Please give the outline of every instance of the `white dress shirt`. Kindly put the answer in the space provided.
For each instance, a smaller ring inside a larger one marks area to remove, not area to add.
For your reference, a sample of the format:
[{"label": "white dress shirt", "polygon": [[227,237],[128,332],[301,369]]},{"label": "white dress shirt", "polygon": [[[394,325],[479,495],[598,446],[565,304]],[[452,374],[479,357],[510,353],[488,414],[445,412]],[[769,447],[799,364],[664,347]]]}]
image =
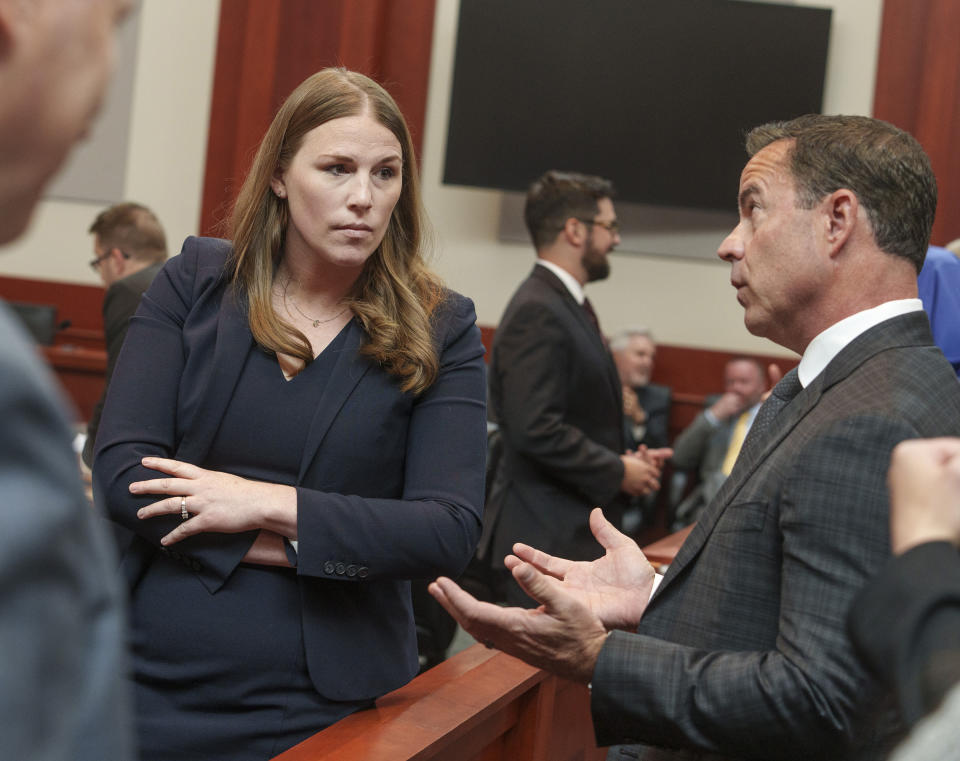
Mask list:
[{"label": "white dress shirt", "polygon": [[808,386],[840,351],[860,335],[881,322],[896,316],[922,310],[922,302],[916,298],[887,301],[875,307],[854,314],[841,320],[820,333],[810,342],[801,359],[798,369],[798,377],[803,387]]},{"label": "white dress shirt", "polygon": [[579,305],[583,305],[585,298],[585,294],[582,286],[571,274],[561,267],[552,262],[538,258],[536,264],[546,268],[558,277]]}]

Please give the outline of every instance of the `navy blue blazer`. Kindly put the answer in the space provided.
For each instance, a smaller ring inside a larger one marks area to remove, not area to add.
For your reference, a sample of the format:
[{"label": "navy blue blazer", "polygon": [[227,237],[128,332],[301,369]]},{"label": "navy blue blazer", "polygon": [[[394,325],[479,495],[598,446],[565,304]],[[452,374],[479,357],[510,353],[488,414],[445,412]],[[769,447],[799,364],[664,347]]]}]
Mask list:
[{"label": "navy blue blazer", "polygon": [[[484,354],[471,300],[451,292],[433,320],[442,364],[438,380],[420,396],[402,392],[396,378],[358,352],[364,333],[356,320],[348,326],[345,344],[313,416],[297,479],[298,517],[297,579],[300,587],[307,666],[319,693],[334,700],[360,700],[380,695],[410,680],[418,668],[408,579],[460,574],[471,556],[480,533],[486,446]],[[157,499],[128,493],[129,483],[157,476],[139,464],[144,455],[170,457],[202,466],[253,342],[244,309],[224,271],[231,244],[217,239],[187,238],[180,255],[171,259],[153,282],[131,324],[109,390],[98,437],[94,473],[95,492],[113,520],[136,533],[123,556],[123,568],[133,590],[160,547],[158,540],[178,523],[178,515],[139,521],[135,511]],[[180,542],[168,551],[214,595],[222,588],[253,542],[257,531],[236,534],[206,533]]]}]

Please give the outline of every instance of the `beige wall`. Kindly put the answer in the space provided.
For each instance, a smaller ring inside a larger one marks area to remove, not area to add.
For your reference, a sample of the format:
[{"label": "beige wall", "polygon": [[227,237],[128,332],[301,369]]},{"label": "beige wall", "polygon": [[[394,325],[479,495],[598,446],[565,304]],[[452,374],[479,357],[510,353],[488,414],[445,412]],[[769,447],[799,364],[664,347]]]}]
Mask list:
[{"label": "beige wall", "polygon": [[[423,163],[424,193],[439,242],[438,268],[451,287],[473,297],[481,324],[495,325],[517,283],[527,274],[534,260],[531,246],[498,242],[500,193],[440,184],[459,0],[438,0]],[[768,341],[750,336],[743,327],[742,312],[729,285],[728,266],[722,262],[638,254],[614,254],[610,279],[587,288],[606,332],[611,333],[627,325],[646,324],[662,342],[679,345],[768,353],[785,353]],[[825,97],[825,111],[870,114],[883,0],[815,0],[801,3],[834,8]],[[724,234],[718,230],[715,238],[687,235],[679,228],[674,233],[688,250],[693,247],[715,249]],[[657,251],[652,235],[636,247],[646,251]]]},{"label": "beige wall", "polygon": [[[172,252],[177,252],[184,237],[198,231],[219,5],[219,0],[142,0],[125,183],[125,197],[151,206],[164,224]],[[86,264],[92,257],[90,237],[86,231],[103,204],[48,199],[40,204],[26,237],[0,250],[0,275],[96,284],[100,281]]]},{"label": "beige wall", "polygon": [[[198,226],[219,0],[143,0],[125,195],[152,206],[165,224],[174,252],[186,235],[195,233]],[[497,238],[501,198],[498,192],[443,186],[440,181],[459,0],[438,0],[423,162],[424,194],[437,237],[437,268],[452,287],[475,298],[480,323],[495,325],[513,289],[529,270],[533,259],[530,246],[500,243]],[[673,344],[745,351],[776,352],[778,347],[746,334],[724,263],[641,254],[615,254],[612,275],[608,281],[591,285],[589,291],[607,332],[638,323],[649,325],[661,341]],[[99,205],[49,200],[42,204],[26,237],[0,254],[0,274],[96,284],[96,276],[86,267],[90,245],[86,230]],[[869,114],[871,110],[882,0],[806,0],[802,3],[835,8],[825,98],[825,111]],[[686,236],[681,228],[672,233],[687,247],[712,250],[723,236]]]}]

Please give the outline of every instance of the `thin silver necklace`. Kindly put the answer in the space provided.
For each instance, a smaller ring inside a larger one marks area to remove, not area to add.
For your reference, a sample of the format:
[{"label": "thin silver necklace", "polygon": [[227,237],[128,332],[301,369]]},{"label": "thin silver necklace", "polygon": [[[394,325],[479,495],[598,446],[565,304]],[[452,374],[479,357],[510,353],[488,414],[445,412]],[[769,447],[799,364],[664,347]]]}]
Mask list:
[{"label": "thin silver necklace", "polygon": [[[307,315],[301,310],[291,295],[288,303],[292,304],[296,312],[312,323],[312,328],[317,328],[319,325],[331,322],[344,314],[348,310],[349,305],[343,307],[339,312],[328,318],[323,319],[313,318]],[[288,278],[283,290],[283,294],[284,304],[288,302],[287,290],[293,278]],[[299,279],[297,280],[298,288],[302,289]]]}]

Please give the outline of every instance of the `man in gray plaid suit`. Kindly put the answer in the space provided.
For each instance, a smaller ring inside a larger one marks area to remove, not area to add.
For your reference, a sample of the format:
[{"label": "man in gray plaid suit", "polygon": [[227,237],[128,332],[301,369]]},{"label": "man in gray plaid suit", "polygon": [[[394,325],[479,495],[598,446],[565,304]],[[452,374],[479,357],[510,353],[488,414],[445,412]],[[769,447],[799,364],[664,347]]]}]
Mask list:
[{"label": "man in gray plaid suit", "polygon": [[746,139],[750,157],[739,182],[739,224],[719,247],[750,331],[802,354],[800,365],[780,382],[758,415],[729,478],[707,508],[651,597],[654,575],[637,547],[594,511],[590,524],[607,555],[591,563],[572,563],[517,544],[507,563],[520,585],[543,604],[537,612],[479,604],[447,579],[437,579],[431,591],[474,637],[533,663],[592,685],[591,707],[598,744],[643,744],[612,749],[610,757],[656,759],[731,758],[879,759],[902,730],[890,697],[856,659],[843,625],[852,598],[890,553],[886,475],[892,448],[902,439],[960,434],[960,384],[933,340],[917,296],[916,275],[923,262],[936,205],[936,185],[928,159],[915,139],[889,124],[864,117],[810,116],[755,128]]}]

